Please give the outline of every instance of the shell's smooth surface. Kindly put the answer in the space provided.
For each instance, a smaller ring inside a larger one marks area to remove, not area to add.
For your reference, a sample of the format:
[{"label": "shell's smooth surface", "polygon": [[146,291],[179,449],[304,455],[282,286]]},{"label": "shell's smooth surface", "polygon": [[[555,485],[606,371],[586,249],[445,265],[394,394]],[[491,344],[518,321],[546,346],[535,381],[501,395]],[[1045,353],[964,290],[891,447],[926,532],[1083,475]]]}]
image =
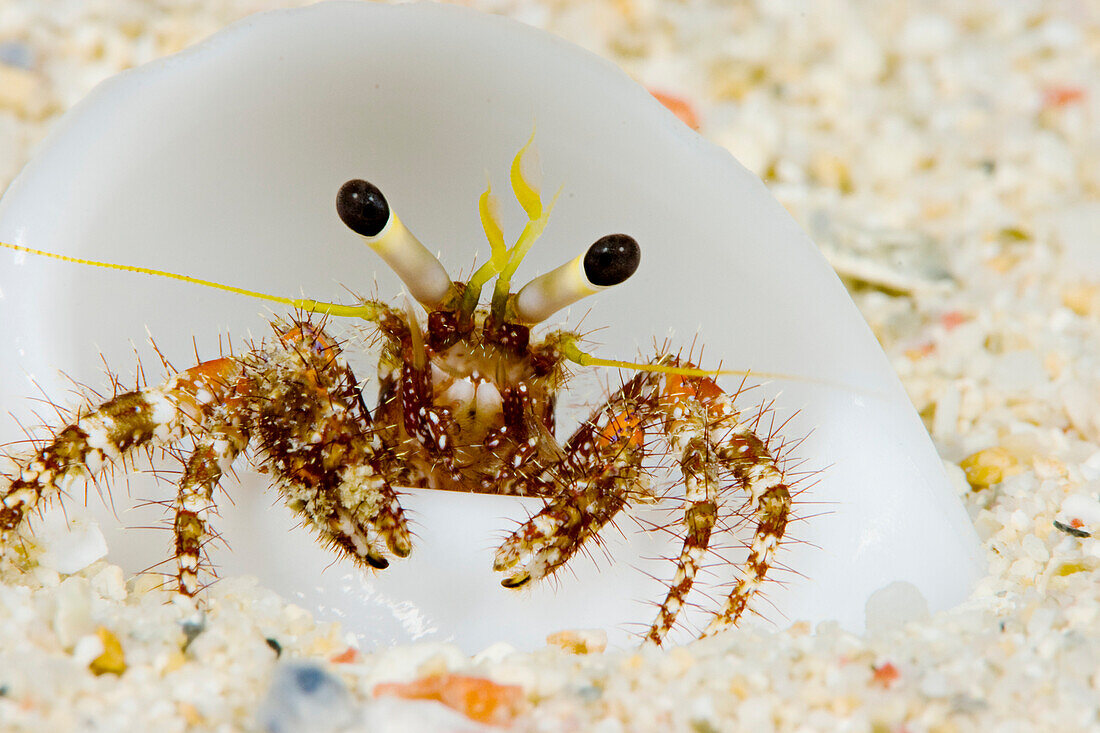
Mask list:
[{"label": "shell's smooth surface", "polygon": [[[934,611],[962,601],[980,571],[977,540],[926,433],[874,338],[820,254],[757,179],[725,153],[693,133],[612,65],[541,32],[502,19],[449,7],[332,3],[249,18],[196,48],[109,80],[72,111],[0,202],[0,239],[64,254],[177,271],[271,293],[348,301],[345,288],[386,297],[399,293],[398,283],[334,214],[334,194],[344,180],[364,176],[379,185],[406,223],[458,277],[470,273],[475,252],[487,253],[476,210],[487,170],[503,192],[510,160],[536,123],[546,191],[565,185],[546,233],[521,269],[518,281],[561,264],[606,232],[629,232],[643,246],[642,266],[631,281],[573,308],[573,324],[590,309],[584,328],[597,328],[598,356],[632,358],[669,334],[686,346],[698,331],[705,364],[806,376],[802,381],[776,381],[749,395],[752,401],[774,397],[785,437],[806,438],[794,455],[809,469],[824,469],[804,495],[781,560],[793,571],[769,588],[762,615],[775,622],[835,619],[852,629],[863,627],[865,601],[876,590],[901,579],[918,587]],[[646,556],[673,550],[609,537],[610,561],[581,559],[555,582],[520,594],[502,589],[490,570],[491,552],[502,532],[532,508],[504,498],[418,492],[408,497],[419,540],[413,556],[371,579],[318,548],[263,488],[264,477],[246,475],[223,501],[218,528],[234,549],[214,555],[223,573],[252,573],[288,598],[344,623],[371,643],[426,638],[453,639],[471,652],[498,639],[531,648],[557,628],[605,627],[619,643],[647,623],[663,589],[638,571]],[[4,329],[0,336],[0,398],[5,409],[27,419],[32,376],[55,399],[68,389],[56,369],[85,382],[100,382],[98,348],[115,369],[129,364],[130,343],[151,334],[178,368],[190,364],[192,335],[202,355],[215,355],[219,334],[264,336],[264,304],[179,283],[4,254],[0,275]],[[165,556],[169,537],[122,529],[156,522],[158,514],[128,509],[124,481],[113,491],[119,517],[102,520],[114,558],[135,571]],[[167,496],[172,489],[140,477],[129,482],[132,497]],[[521,210],[502,196],[506,225],[518,226]],[[9,420],[0,439],[20,436]]]}]

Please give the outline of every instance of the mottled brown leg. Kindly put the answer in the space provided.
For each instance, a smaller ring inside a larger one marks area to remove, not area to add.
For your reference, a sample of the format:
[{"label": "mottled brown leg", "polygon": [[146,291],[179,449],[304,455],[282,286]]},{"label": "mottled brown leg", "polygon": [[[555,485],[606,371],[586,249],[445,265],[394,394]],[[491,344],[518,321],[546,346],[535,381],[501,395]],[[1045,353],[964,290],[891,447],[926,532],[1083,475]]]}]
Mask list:
[{"label": "mottled brown leg", "polygon": [[30,512],[67,489],[74,480],[80,477],[97,478],[137,448],[150,445],[166,445],[179,437],[184,426],[201,424],[222,398],[241,371],[241,364],[234,359],[224,358],[207,362],[175,375],[162,385],[119,395],[81,416],[72,424],[59,430],[50,442],[32,458],[19,464],[18,472],[12,476],[10,485],[0,491],[0,532],[15,530]]},{"label": "mottled brown leg", "polygon": [[747,609],[749,601],[765,579],[770,568],[776,551],[783,538],[790,516],[792,501],[789,489],[775,460],[762,440],[750,430],[733,430],[716,448],[721,460],[734,468],[741,484],[750,496],[750,505],[754,511],[757,524],[745,564],[746,570],[727,598],[722,610],[717,613],[703,632],[703,636],[708,636],[737,623]]},{"label": "mottled brown leg", "polygon": [[648,641],[659,644],[671,629],[693,583],[709,545],[711,533],[716,523],[721,490],[719,472],[732,473],[740,490],[748,495],[756,526],[744,572],[702,635],[709,635],[738,622],[766,577],[776,550],[784,534],[791,507],[790,494],[774,458],[763,441],[750,429],[743,425],[730,397],[711,379],[666,375],[661,393],[661,409],[665,416],[665,430],[673,454],[678,457],[685,486],[684,545],[676,564],[676,572],[667,595],[646,637]]},{"label": "mottled brown leg", "polygon": [[306,322],[276,324],[278,347],[257,355],[250,366],[252,382],[250,397],[253,407],[254,434],[288,506],[303,517],[303,523],[317,531],[322,542],[343,551],[356,560],[380,569],[388,566],[383,547],[402,558],[411,552],[411,537],[396,493],[390,486],[373,425],[360,400],[357,384],[335,341],[317,326]]},{"label": "mottled brown leg", "polygon": [[719,416],[713,399],[702,399],[697,388],[701,381],[711,384],[710,380],[693,380],[674,375],[667,375],[661,379],[659,403],[664,417],[664,430],[672,455],[678,462],[684,486],[683,546],[676,560],[676,570],[665,598],[659,607],[658,615],[646,635],[646,640],[659,646],[672,627],[692,587],[710,543],[712,532],[717,520],[719,487],[718,464],[712,452],[709,438],[713,419],[729,419],[728,415]]},{"label": "mottled brown leg", "polygon": [[248,442],[247,433],[227,426],[213,429],[198,440],[192,455],[186,463],[176,499],[174,526],[176,549],[178,592],[185,596],[194,597],[200,589],[198,578],[203,545],[211,538],[208,516],[216,510],[213,495],[226,467],[244,450]]},{"label": "mottled brown leg", "polygon": [[567,444],[567,454],[559,466],[563,488],[542,510],[514,531],[496,551],[493,569],[500,572],[512,570],[501,582],[506,587],[518,587],[551,574],[569,560],[589,539],[593,537],[626,505],[640,476],[640,464],[645,455],[643,422],[655,409],[657,400],[646,397],[647,385],[655,380],[651,375],[639,375],[611,398],[604,408],[581,426]]}]

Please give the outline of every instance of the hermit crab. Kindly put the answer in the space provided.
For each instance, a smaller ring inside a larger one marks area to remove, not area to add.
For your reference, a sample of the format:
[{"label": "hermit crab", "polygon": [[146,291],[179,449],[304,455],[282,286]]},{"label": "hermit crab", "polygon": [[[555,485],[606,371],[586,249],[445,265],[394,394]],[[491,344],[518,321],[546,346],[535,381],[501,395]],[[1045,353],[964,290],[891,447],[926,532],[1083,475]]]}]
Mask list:
[{"label": "hermit crab", "polygon": [[[751,538],[742,568],[728,571],[729,587],[702,633],[709,635],[741,619],[769,572],[791,516],[791,492],[767,436],[756,433],[757,410],[744,418],[716,376],[673,353],[658,353],[647,363],[603,360],[584,352],[575,331],[552,329],[537,337],[531,330],[574,301],[627,280],[639,265],[642,250],[628,234],[602,236],[582,255],[511,292],[511,277],[548,222],[553,200],[546,206],[523,166],[529,141],[512,162],[510,185],[528,220],[520,236],[507,247],[490,186],[480,198],[479,211],[492,256],[465,281],[454,281],[436,257],[410,233],[377,186],[358,179],[343,184],[336,197],[337,213],[397,274],[419,306],[367,299],[348,305],[275,297],[212,283],[203,284],[291,305],[296,314],[273,322],[274,337],[250,344],[243,352],[199,363],[154,386],[127,392],[80,411],[28,454],[14,454],[16,468],[0,479],[0,536],[9,543],[31,513],[65,492],[75,478],[101,478],[141,448],[167,447],[183,461],[174,505],[175,587],[184,597],[201,597],[205,544],[214,532],[215,492],[232,462],[244,452],[272,481],[284,502],[323,543],[377,572],[416,550],[399,489],[409,487],[541,498],[545,505],[503,539],[491,560],[503,586],[515,589],[544,579],[562,569],[624,511],[637,504],[679,501],[678,520],[659,529],[677,534],[681,547],[670,583],[644,638],[659,645],[673,627],[717,534],[734,521],[749,522]],[[635,371],[565,440],[555,437],[555,407],[573,369],[605,365]],[[347,317],[378,348],[377,400],[369,406],[362,381],[352,372],[331,321]],[[672,466],[675,481],[661,483],[652,479],[655,465]],[[482,289],[496,277],[489,304],[481,304]],[[171,273],[127,267],[138,272],[191,280]],[[49,254],[12,245],[3,246],[36,254]]]}]

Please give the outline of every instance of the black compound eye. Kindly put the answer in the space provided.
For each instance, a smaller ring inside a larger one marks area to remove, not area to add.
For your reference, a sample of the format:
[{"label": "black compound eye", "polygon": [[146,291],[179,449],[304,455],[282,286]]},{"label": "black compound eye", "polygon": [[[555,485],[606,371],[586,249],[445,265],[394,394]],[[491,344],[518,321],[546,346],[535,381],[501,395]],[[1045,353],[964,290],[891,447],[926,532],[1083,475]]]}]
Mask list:
[{"label": "black compound eye", "polygon": [[584,273],[592,284],[598,286],[609,286],[618,284],[624,281],[634,273],[639,265],[641,256],[640,248],[636,240],[625,234],[611,234],[598,239],[588,250],[583,261]]},{"label": "black compound eye", "polygon": [[364,180],[354,179],[347,182],[340,188],[336,201],[338,215],[347,226],[358,234],[372,238],[380,233],[390,219],[390,208],[385,198],[377,187]]}]

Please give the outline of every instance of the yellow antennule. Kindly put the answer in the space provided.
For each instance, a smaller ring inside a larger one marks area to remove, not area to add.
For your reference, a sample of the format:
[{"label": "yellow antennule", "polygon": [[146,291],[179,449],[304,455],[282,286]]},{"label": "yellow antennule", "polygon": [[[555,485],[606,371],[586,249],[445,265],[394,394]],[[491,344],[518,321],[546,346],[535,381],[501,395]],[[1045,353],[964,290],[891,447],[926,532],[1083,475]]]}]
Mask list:
[{"label": "yellow antennule", "polygon": [[[509,250],[507,263],[500,272],[494,288],[491,309],[493,316],[499,321],[503,321],[510,288],[511,278],[528,252],[545,228],[554,205],[561,192],[560,187],[549,206],[544,206],[538,189],[524,169],[532,167],[529,162],[526,166],[524,160],[533,144],[535,134],[532,130],[532,135],[525,144],[517,153],[511,165],[510,180],[515,196],[527,215],[529,220],[516,242]],[[538,166],[536,157],[534,165]]]},{"label": "yellow antennule", "polygon": [[479,199],[479,213],[484,232],[491,248],[491,260],[503,260],[507,251],[501,226],[499,221],[498,202],[496,198],[492,193],[491,182],[487,177],[487,187]]},{"label": "yellow antennule", "polygon": [[496,282],[492,302],[492,311],[498,320],[503,320],[505,308],[510,289],[511,278],[535,242],[545,229],[551,212],[562,190],[560,187],[548,206],[543,209],[539,219],[530,220],[523,230],[515,245],[509,251],[509,257],[506,265],[500,273]]},{"label": "yellow antennule", "polygon": [[[530,220],[535,220],[540,218],[542,214],[542,204],[537,185],[531,181],[524,171],[524,156],[533,144],[535,136],[535,130],[533,129],[530,137],[514,158],[510,170],[510,179],[514,194]],[[528,172],[533,167],[537,170],[538,161],[536,152],[536,156],[534,160],[528,162]]]},{"label": "yellow antennule", "polygon": [[473,313],[478,303],[481,291],[487,281],[500,272],[507,263],[508,253],[498,215],[498,201],[492,193],[491,182],[487,180],[487,187],[479,199],[479,213],[484,232],[491,248],[491,255],[489,260],[475,271],[468,281],[459,309],[468,315]]},{"label": "yellow antennule", "polygon": [[259,299],[284,304],[308,312],[341,317],[358,317],[374,321],[378,315],[378,308],[371,304],[353,306],[322,302],[309,299],[295,299],[262,293],[176,273],[135,266],[117,264],[72,257],[3,242],[0,242],[0,246],[8,249],[76,264],[130,272],[167,278]]}]

